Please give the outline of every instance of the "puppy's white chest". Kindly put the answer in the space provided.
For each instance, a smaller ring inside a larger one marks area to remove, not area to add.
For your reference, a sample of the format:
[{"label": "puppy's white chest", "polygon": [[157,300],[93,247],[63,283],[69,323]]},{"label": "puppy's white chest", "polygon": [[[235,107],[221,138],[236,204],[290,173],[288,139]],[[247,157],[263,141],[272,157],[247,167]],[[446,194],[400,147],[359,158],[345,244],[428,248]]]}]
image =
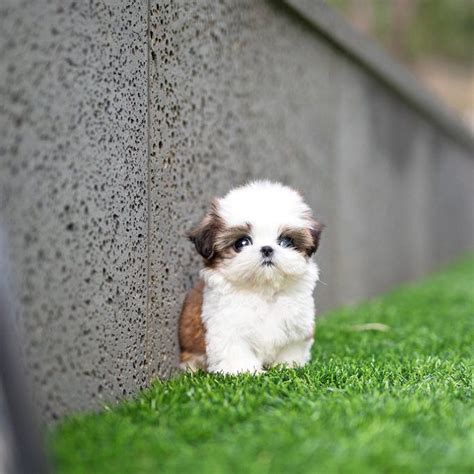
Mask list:
[{"label": "puppy's white chest", "polygon": [[260,301],[254,307],[247,310],[248,331],[246,333],[246,338],[253,347],[256,353],[261,354],[264,359],[271,359],[274,352],[292,340],[297,338],[304,328],[304,318],[298,316],[298,308],[292,305],[285,299],[280,299],[273,302]]},{"label": "puppy's white chest", "polygon": [[225,334],[225,338],[240,339],[249,345],[262,362],[270,363],[281,348],[294,341],[302,340],[312,333],[314,312],[312,295],[299,292],[277,296],[267,297],[246,292],[225,295],[221,293],[209,291],[205,298],[203,310],[203,319],[209,338],[222,338]]}]

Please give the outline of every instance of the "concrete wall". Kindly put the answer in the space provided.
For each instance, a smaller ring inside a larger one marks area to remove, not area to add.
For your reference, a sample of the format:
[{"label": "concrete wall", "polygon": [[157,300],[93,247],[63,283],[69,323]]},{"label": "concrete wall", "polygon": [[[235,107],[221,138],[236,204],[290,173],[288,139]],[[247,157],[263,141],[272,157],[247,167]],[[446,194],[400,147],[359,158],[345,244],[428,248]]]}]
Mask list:
[{"label": "concrete wall", "polygon": [[256,176],[277,179],[300,189],[327,227],[317,257],[325,284],[316,290],[319,309],[362,300],[402,281],[418,277],[474,245],[474,167],[472,138],[416,84],[382,55],[380,60],[365,43],[319,2],[194,1],[140,1],[70,2],[33,0],[10,4],[0,10],[0,210],[10,241],[18,299],[18,317],[24,334],[26,358],[37,388],[38,405],[49,419],[73,410],[97,407],[103,402],[130,395],[157,376],[167,376],[178,361],[176,323],[183,295],[196,276],[201,262],[183,235],[201,216],[211,197]]},{"label": "concrete wall", "polygon": [[0,17],[0,203],[3,225],[10,238],[11,255],[16,271],[15,285],[18,292],[18,315],[23,329],[25,354],[37,391],[38,403],[46,418],[54,418],[70,410],[98,406],[104,401],[131,394],[146,383],[144,339],[146,334],[148,197],[147,148],[147,1],[74,2],[34,0],[21,1],[2,2]]}]

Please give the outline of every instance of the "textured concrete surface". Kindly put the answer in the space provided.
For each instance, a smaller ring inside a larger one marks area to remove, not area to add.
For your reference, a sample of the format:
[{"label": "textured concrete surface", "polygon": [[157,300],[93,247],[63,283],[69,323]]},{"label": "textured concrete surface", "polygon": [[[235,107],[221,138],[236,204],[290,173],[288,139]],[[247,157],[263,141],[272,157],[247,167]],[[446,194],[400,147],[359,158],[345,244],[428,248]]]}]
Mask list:
[{"label": "textured concrete surface", "polygon": [[11,248],[11,257],[15,265],[19,320],[23,328],[25,356],[36,387],[37,402],[46,418],[55,418],[74,409],[85,409],[134,392],[146,382],[143,345],[146,323],[147,231],[147,52],[146,41],[147,13],[145,1],[110,1],[72,2],[35,0],[19,2],[2,2],[0,13],[0,210]]},{"label": "textured concrete surface", "polygon": [[0,36],[0,209],[10,238],[19,294],[18,316],[24,327],[26,355],[38,390],[38,402],[49,419],[74,409],[89,408],[134,392],[156,376],[168,376],[177,362],[177,319],[184,294],[196,277],[201,262],[184,235],[201,217],[212,196],[224,194],[230,187],[258,177],[278,179],[301,190],[326,227],[317,257],[325,284],[317,289],[317,306],[321,309],[366,298],[404,280],[416,278],[474,245],[472,141],[442,125],[450,119],[430,120],[431,109],[422,112],[396,90],[354,58],[311,24],[283,3],[246,0],[203,1],[155,0],[137,2],[66,3],[37,0],[2,8]]}]

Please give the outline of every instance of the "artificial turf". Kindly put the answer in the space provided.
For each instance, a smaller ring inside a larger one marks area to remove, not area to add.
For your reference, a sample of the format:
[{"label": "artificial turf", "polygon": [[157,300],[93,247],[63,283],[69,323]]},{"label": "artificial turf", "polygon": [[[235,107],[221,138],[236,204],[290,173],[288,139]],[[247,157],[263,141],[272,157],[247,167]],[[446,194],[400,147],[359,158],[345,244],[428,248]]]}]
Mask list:
[{"label": "artificial turf", "polygon": [[[234,377],[204,374],[182,375],[168,382],[158,381],[134,400],[108,409],[102,413],[77,416],[63,421],[50,435],[53,456],[59,473],[307,473],[474,473],[474,415],[472,399],[472,385],[474,318],[474,259],[473,255],[421,282],[403,287],[354,308],[338,309],[320,318],[311,363],[302,369],[275,369],[257,377],[246,375]],[[389,325],[389,331],[362,330],[353,325],[374,322]]]}]

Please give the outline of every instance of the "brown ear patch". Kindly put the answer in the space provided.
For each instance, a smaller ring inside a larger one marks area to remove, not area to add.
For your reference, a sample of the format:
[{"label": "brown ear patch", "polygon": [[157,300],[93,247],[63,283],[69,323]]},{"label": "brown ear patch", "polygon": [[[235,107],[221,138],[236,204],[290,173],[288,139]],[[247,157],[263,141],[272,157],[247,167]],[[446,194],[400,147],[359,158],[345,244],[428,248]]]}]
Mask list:
[{"label": "brown ear patch", "polygon": [[218,235],[224,228],[224,223],[218,212],[218,203],[216,199],[214,199],[211,204],[211,208],[198,226],[191,231],[188,235],[188,237],[194,244],[199,254],[205,259],[209,261],[213,259],[215,252],[215,243]]},{"label": "brown ear patch", "polygon": [[317,221],[313,219],[311,219],[311,225],[309,229],[312,239],[312,247],[308,250],[310,250],[309,256],[313,255],[317,250],[319,246],[321,235],[324,228],[324,224],[320,223]]}]

